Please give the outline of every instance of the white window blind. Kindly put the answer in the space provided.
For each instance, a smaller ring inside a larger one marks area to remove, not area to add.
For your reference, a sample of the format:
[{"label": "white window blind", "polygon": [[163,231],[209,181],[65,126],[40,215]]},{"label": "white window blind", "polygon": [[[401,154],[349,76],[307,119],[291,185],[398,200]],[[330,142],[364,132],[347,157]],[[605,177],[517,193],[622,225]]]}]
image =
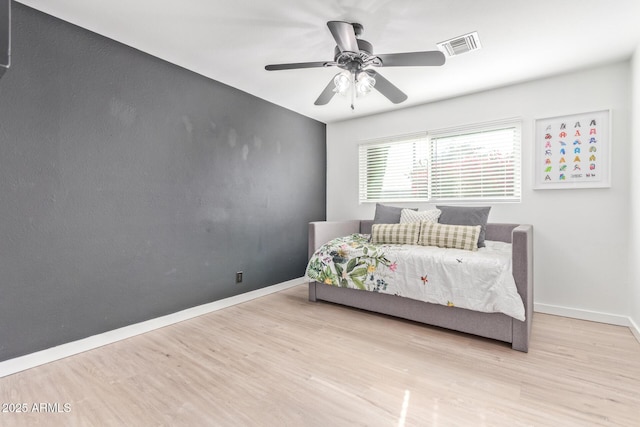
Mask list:
[{"label": "white window blind", "polygon": [[427,201],[429,196],[428,181],[429,153],[427,137],[425,133],[417,135],[412,135],[385,140],[364,143],[359,146],[359,198],[361,202],[402,201]]},{"label": "white window blind", "polygon": [[521,127],[519,118],[502,121],[431,131],[427,134],[417,134],[360,143],[359,148],[359,202],[419,201],[519,201],[521,184],[520,155]]},{"label": "white window blind", "polygon": [[520,156],[520,120],[509,120],[465,127],[429,132],[431,182],[430,191],[430,200],[453,201],[481,200],[486,201],[519,201],[521,185]]}]

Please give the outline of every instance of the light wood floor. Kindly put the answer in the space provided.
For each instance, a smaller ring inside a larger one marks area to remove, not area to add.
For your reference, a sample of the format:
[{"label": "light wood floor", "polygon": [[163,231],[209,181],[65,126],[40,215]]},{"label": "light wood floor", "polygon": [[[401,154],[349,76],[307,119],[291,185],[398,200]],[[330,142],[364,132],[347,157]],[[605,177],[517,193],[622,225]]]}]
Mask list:
[{"label": "light wood floor", "polygon": [[59,413],[0,413],[0,425],[131,426],[163,425],[172,426],[502,426],[576,426],[607,425],[640,426],[640,345],[626,328],[539,314],[535,314],[532,340],[529,354],[513,351],[505,344],[330,304],[308,302],[306,285],[297,287],[1,379],[0,403],[26,403],[30,412],[39,403],[58,404]]}]

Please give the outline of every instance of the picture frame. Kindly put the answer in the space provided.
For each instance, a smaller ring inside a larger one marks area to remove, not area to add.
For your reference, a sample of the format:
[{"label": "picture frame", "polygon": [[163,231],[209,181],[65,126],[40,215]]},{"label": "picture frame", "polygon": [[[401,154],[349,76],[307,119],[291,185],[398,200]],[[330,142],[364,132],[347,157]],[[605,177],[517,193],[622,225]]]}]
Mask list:
[{"label": "picture frame", "polygon": [[611,109],[536,119],[534,121],[534,190],[553,189],[610,188],[611,182]]}]

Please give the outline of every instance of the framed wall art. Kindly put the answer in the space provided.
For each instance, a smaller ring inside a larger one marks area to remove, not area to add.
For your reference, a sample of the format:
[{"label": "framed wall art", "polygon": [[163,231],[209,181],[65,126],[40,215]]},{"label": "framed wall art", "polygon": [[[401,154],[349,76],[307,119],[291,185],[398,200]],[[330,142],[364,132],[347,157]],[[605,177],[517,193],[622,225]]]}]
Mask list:
[{"label": "framed wall art", "polygon": [[564,189],[587,188],[605,188],[610,187],[611,164],[611,110],[601,110],[591,112],[545,118],[535,120],[534,131],[535,166],[534,189]]}]

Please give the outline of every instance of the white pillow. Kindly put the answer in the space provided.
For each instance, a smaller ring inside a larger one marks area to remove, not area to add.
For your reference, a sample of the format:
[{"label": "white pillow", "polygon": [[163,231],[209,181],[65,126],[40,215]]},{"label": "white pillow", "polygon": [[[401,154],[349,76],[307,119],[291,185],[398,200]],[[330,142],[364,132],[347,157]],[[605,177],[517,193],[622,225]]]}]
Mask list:
[{"label": "white pillow", "polygon": [[409,209],[402,209],[400,219],[400,224],[407,223],[420,222],[425,221],[433,223],[437,223],[439,218],[441,214],[441,210],[437,209],[432,209],[424,211],[417,211]]}]

